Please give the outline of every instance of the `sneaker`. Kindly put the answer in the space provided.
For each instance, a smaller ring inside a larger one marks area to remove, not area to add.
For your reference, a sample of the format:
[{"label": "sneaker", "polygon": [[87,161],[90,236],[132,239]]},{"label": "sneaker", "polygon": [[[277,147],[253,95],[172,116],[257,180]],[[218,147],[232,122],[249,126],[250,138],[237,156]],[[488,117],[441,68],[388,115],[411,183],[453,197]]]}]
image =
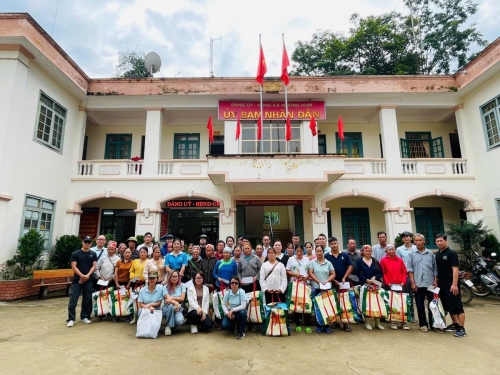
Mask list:
[{"label": "sneaker", "polygon": [[427,326],[423,326],[419,328],[421,329],[420,330],[423,332],[428,332],[428,330]]},{"label": "sneaker", "polygon": [[444,330],[447,332],[454,332],[458,329],[457,328],[455,324],[451,324],[447,326]]},{"label": "sneaker", "polygon": [[461,328],[462,329],[458,329],[455,333],[454,336],[458,338],[468,337],[467,336],[465,329]]},{"label": "sneaker", "polygon": [[96,322],[101,322],[103,318],[104,317],[100,316],[96,319]]},{"label": "sneaker", "polygon": [[396,330],[398,329],[397,324],[393,322],[392,324],[391,322],[391,329]]},{"label": "sneaker", "polygon": [[332,332],[330,328],[331,327],[326,326],[324,329],[324,332],[327,334],[331,334]]},{"label": "sneaker", "polygon": [[67,327],[70,328],[74,326],[74,322],[73,320],[69,320],[67,323]]},{"label": "sneaker", "polygon": [[191,325],[191,333],[193,334],[197,334],[198,332],[198,330],[197,325]]},{"label": "sneaker", "polygon": [[435,332],[442,334],[446,333],[445,332],[445,331],[444,329],[436,328],[435,327]]},{"label": "sneaker", "polygon": [[165,329],[165,333],[164,331],[165,336],[170,336],[171,334],[171,329],[168,325]]},{"label": "sneaker", "polygon": [[409,330],[410,328],[406,322],[403,322],[402,325],[402,329],[405,330]]},{"label": "sneaker", "polygon": [[245,333],[240,331],[238,334],[237,339],[240,340],[241,340],[245,337]]},{"label": "sneaker", "polygon": [[88,318],[84,318],[83,320],[82,318],[82,322],[86,324],[91,324],[92,323]]}]

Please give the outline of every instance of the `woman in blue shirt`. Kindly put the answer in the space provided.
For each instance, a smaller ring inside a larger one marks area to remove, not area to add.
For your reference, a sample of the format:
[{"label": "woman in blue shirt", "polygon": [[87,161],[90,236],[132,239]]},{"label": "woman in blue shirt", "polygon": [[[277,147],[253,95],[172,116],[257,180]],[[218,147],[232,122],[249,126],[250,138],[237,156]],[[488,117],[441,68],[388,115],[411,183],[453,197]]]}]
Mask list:
[{"label": "woman in blue shirt", "polygon": [[214,267],[213,275],[216,281],[216,287],[220,290],[222,286],[223,289],[228,288],[228,283],[232,276],[238,273],[237,267],[237,263],[231,259],[231,249],[227,246],[223,251],[223,257],[221,260],[217,261]]},{"label": "woman in blue shirt", "polygon": [[182,312],[182,304],[185,301],[186,291],[185,285],[181,283],[179,271],[173,271],[168,275],[166,284],[163,290],[163,294],[165,302],[162,312],[166,320],[167,325],[165,329],[165,335],[170,336],[174,328],[183,324],[184,322],[184,318]]},{"label": "woman in blue shirt", "polygon": [[163,296],[163,286],[156,284],[158,273],[150,273],[148,277],[148,286],[141,289],[139,293],[138,299],[139,305],[141,308],[138,312],[139,317],[144,309],[148,309],[152,314],[155,310],[159,310]]},{"label": "woman in blue shirt", "polygon": [[174,270],[180,271],[179,272],[181,280],[184,275],[186,266],[187,266],[188,262],[187,256],[182,250],[181,240],[177,238],[173,241],[172,247],[173,245],[173,251],[166,256],[164,261],[166,273],[170,273]]},{"label": "woman in blue shirt", "polygon": [[222,322],[222,329],[233,331],[236,325],[238,332],[237,340],[242,340],[245,336],[245,326],[247,318],[247,314],[246,307],[247,305],[245,292],[240,287],[240,279],[236,276],[232,276],[230,279],[230,290],[225,293],[222,303],[222,308],[225,315]]}]

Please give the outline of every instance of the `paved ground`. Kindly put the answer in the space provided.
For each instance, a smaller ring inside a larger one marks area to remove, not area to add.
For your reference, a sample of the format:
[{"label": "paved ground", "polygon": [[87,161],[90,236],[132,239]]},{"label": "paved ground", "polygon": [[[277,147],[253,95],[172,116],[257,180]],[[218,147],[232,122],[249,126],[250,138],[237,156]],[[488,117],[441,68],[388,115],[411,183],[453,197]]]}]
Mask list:
[{"label": "paved ground", "polygon": [[272,338],[249,332],[243,341],[238,341],[233,334],[217,331],[204,334],[191,335],[187,325],[170,337],[160,336],[155,340],[135,339],[135,326],[127,323],[95,322],[89,326],[78,322],[71,330],[65,327],[67,299],[63,297],[52,297],[43,301],[32,299],[0,304],[0,374],[144,374],[159,373],[180,374],[235,374],[268,372],[294,374],[464,374],[498,374],[500,366],[498,333],[500,329],[500,300],[495,298],[475,299],[466,309],[468,338],[456,339],[451,334],[421,333],[415,323],[410,331],[375,330],[370,332],[360,325],[355,325],[351,334],[336,330],[332,335],[302,333],[283,338]]}]

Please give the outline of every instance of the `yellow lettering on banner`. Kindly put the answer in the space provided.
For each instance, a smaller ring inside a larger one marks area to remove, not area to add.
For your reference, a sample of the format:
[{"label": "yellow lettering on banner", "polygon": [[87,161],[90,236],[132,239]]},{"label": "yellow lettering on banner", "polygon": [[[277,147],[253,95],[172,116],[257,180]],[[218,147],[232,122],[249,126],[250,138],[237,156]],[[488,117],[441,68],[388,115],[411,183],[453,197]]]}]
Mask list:
[{"label": "yellow lettering on banner", "polygon": [[298,118],[301,119],[305,118],[305,113],[302,111],[298,111]]},{"label": "yellow lettering on banner", "polygon": [[285,111],[283,111],[279,114],[280,118],[285,119],[286,119],[286,115]]},{"label": "yellow lettering on banner", "polygon": [[241,119],[246,119],[247,117],[247,113],[243,111],[242,113],[241,111]]},{"label": "yellow lettering on banner", "polygon": [[272,113],[266,112],[264,114],[264,119],[272,119]]},{"label": "yellow lettering on banner", "polygon": [[279,118],[279,114],[275,112],[272,113],[272,118],[274,119],[278,119]]},{"label": "yellow lettering on banner", "polygon": [[289,112],[290,119],[294,119],[295,113],[293,112]]},{"label": "yellow lettering on banner", "polygon": [[307,118],[311,118],[312,116],[310,111],[308,109],[305,114],[306,119]]},{"label": "yellow lettering on banner", "polygon": [[248,112],[247,115],[247,117],[245,118],[250,119],[254,119],[254,117],[252,112]]},{"label": "yellow lettering on banner", "polygon": [[320,117],[320,112],[318,111],[313,111],[313,117],[318,118]]},{"label": "yellow lettering on banner", "polygon": [[231,117],[231,112],[229,111],[225,111],[224,110],[223,115],[225,119],[230,119]]}]

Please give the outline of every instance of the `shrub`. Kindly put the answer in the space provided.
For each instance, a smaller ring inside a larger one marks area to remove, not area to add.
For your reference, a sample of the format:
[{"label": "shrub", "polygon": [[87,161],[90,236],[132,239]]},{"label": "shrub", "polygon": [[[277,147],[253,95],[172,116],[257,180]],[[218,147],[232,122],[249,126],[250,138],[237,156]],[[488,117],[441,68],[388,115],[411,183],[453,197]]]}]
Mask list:
[{"label": "shrub", "polygon": [[43,236],[33,229],[31,229],[19,239],[18,252],[13,258],[13,259],[7,262],[8,265],[12,265],[17,264],[16,274],[20,277],[26,277],[31,275],[33,266],[39,259],[44,249],[44,240]]},{"label": "shrub", "polygon": [[64,269],[71,268],[70,265],[71,254],[75,251],[81,248],[82,244],[81,240],[78,236],[72,235],[64,235],[56,240],[55,248],[51,255],[50,260],[50,267],[58,269]]},{"label": "shrub", "polygon": [[496,237],[492,234],[487,234],[482,242],[480,242],[480,246],[484,247],[483,255],[486,256],[490,256],[493,252],[500,256],[500,243]]},{"label": "shrub", "polygon": [[472,269],[472,261],[474,257],[474,252],[479,252],[480,243],[485,240],[486,236],[492,231],[485,226],[483,226],[485,220],[480,220],[476,223],[472,223],[465,220],[460,224],[462,225],[449,223],[446,224],[447,229],[446,233],[451,240],[460,246],[461,249],[465,256],[467,270]]}]

